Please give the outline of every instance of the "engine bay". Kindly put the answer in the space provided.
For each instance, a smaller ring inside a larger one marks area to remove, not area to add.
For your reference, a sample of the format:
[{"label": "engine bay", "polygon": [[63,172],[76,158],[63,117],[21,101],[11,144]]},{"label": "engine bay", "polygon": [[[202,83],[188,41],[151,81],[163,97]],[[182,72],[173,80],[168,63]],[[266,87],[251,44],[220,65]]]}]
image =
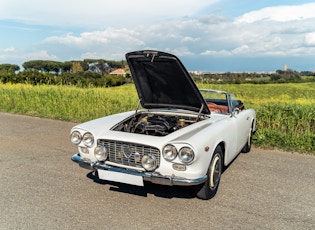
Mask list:
[{"label": "engine bay", "polygon": [[142,134],[156,136],[165,136],[173,132],[197,122],[204,119],[200,117],[194,116],[184,116],[164,114],[140,113],[139,113],[122,122],[115,126],[112,130],[133,133]]}]

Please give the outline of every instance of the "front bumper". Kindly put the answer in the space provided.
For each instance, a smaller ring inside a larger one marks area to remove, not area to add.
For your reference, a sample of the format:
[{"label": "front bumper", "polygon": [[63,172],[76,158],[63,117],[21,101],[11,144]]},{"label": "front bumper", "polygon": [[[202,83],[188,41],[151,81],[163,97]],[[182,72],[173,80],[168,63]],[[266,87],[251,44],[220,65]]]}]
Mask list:
[{"label": "front bumper", "polygon": [[155,172],[144,172],[134,171],[122,168],[114,167],[103,164],[92,162],[85,161],[81,158],[79,154],[74,154],[71,159],[75,162],[79,164],[80,167],[85,168],[91,170],[107,170],[109,171],[122,173],[131,175],[140,176],[142,177],[144,181],[148,181],[155,184],[167,185],[171,186],[175,185],[184,186],[189,186],[201,184],[207,180],[207,176],[206,175],[199,178],[193,179],[182,178],[171,176],[165,176]]}]

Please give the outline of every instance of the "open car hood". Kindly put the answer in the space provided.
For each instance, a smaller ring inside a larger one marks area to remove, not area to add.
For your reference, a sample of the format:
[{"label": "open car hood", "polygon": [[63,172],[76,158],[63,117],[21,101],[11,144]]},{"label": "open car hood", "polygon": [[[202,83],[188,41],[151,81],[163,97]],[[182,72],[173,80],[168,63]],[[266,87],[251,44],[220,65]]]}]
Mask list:
[{"label": "open car hood", "polygon": [[210,111],[206,103],[188,72],[179,59],[175,56],[164,52],[149,50],[144,50],[127,53],[126,58],[135,84],[142,107],[147,109],[156,108],[173,108],[184,109],[198,112],[199,111],[205,114],[210,114]]}]

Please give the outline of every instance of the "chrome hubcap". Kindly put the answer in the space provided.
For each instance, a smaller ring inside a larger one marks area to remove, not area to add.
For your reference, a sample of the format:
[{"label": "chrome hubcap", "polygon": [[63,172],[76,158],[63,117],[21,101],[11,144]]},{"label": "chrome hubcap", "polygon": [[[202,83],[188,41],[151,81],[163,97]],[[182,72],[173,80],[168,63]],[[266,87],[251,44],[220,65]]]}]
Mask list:
[{"label": "chrome hubcap", "polygon": [[221,158],[219,154],[218,155],[217,153],[213,159],[210,170],[210,187],[212,190],[216,188],[218,185],[220,179],[221,173]]},{"label": "chrome hubcap", "polygon": [[248,146],[252,145],[251,144],[251,142],[252,130],[251,128],[249,133],[248,140]]}]

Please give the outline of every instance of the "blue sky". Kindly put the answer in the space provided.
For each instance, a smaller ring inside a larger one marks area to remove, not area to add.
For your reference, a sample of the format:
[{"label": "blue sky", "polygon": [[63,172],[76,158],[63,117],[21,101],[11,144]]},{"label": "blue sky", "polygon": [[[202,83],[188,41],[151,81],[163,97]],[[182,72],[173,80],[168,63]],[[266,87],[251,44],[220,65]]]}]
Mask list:
[{"label": "blue sky", "polygon": [[122,60],[126,52],[144,49],[156,49],[177,55],[182,61],[188,70],[210,71],[214,72],[253,71],[275,71],[283,68],[286,63],[290,69],[299,71],[308,70],[315,71],[315,2],[304,0],[265,0],[261,1],[245,0],[97,0],[24,0],[0,0],[0,64],[6,63],[22,65],[25,61],[34,60],[54,60],[59,61],[82,60],[86,58],[99,58],[111,60]]}]

